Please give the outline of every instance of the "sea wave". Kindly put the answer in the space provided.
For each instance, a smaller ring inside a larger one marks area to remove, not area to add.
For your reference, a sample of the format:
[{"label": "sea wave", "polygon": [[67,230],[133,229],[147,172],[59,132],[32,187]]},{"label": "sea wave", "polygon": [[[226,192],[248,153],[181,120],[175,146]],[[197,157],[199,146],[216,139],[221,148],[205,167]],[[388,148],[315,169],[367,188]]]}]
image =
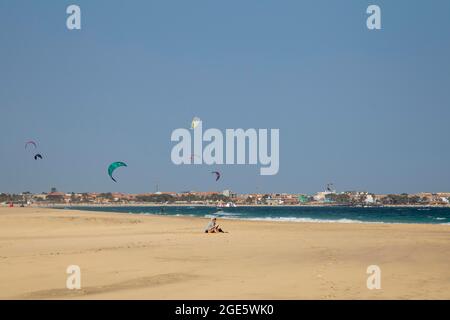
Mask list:
[{"label": "sea wave", "polygon": [[244,214],[237,212],[228,212],[218,211],[213,213],[214,215],[227,216],[237,216],[244,215]]},{"label": "sea wave", "polygon": [[193,214],[171,214],[172,216],[181,217],[199,217]]},{"label": "sea wave", "polygon": [[316,223],[372,223],[378,223],[382,224],[385,222],[370,222],[358,220],[341,218],[343,219],[327,219],[309,218],[287,217],[263,217],[233,218],[223,217],[223,219],[234,219],[254,221],[268,221],[283,222]]},{"label": "sea wave", "polygon": [[224,215],[220,214],[213,213],[215,214],[206,214],[202,217],[208,218],[212,218],[233,219],[241,219],[241,218],[239,215],[229,214]]}]

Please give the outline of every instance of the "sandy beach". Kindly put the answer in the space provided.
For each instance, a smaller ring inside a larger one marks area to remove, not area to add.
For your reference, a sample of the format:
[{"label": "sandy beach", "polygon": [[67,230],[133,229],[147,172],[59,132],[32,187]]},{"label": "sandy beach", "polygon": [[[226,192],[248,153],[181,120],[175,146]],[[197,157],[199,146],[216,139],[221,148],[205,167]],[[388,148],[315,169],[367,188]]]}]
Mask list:
[{"label": "sandy beach", "polygon": [[[0,299],[450,299],[450,225],[365,224],[266,222],[223,220],[218,221],[229,234],[206,234],[202,231],[208,220],[199,218],[170,217],[86,212],[57,209],[0,207]],[[66,285],[66,267],[77,264],[81,269],[81,290],[67,290]],[[381,269],[381,290],[368,290],[366,284],[367,276],[366,270],[369,265],[378,265]]]}]

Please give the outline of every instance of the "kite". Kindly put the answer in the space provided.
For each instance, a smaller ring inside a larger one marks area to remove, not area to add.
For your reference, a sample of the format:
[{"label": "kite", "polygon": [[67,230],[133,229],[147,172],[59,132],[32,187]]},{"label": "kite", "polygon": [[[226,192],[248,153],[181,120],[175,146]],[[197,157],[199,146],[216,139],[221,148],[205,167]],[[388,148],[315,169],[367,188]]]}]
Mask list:
[{"label": "kite", "polygon": [[37,158],[42,159],[42,155],[40,154],[36,154],[34,157],[35,160],[39,159]]},{"label": "kite", "polygon": [[117,182],[112,175],[115,170],[120,167],[127,167],[127,165],[123,162],[115,162],[111,164],[110,164],[108,168],[108,174],[113,181],[116,182]]},{"label": "kite", "polygon": [[194,129],[202,122],[200,118],[196,117],[194,117],[191,123],[191,129]]},{"label": "kite", "polygon": [[25,146],[25,150],[29,144],[32,144],[36,149],[37,147],[37,146],[36,142],[35,142],[31,140],[27,142],[26,142]]},{"label": "kite", "polygon": [[220,172],[216,171],[214,171],[210,172],[216,175],[216,177],[215,181],[218,181],[219,180],[221,176]]}]

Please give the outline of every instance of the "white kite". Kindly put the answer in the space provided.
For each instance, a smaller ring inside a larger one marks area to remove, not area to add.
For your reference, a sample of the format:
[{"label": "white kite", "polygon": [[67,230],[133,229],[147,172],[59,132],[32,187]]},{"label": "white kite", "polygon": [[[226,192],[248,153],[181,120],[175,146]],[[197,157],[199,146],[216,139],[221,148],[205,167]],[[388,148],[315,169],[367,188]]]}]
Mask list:
[{"label": "white kite", "polygon": [[194,129],[202,122],[200,118],[196,117],[194,117],[191,123],[191,129]]}]

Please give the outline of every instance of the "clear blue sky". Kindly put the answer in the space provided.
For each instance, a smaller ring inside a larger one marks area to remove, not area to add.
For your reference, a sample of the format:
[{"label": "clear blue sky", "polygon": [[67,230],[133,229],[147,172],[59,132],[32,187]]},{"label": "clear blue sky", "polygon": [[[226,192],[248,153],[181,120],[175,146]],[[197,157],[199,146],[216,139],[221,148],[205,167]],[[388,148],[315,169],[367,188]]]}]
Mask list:
[{"label": "clear blue sky", "polygon": [[[326,183],[334,182],[338,190],[366,190],[379,193],[432,191],[450,191],[450,124],[450,0],[342,1],[268,1],[264,0],[196,1],[55,1],[0,0],[0,192],[47,191],[53,186],[67,192],[102,191],[141,192],[154,191],[157,182],[162,190],[221,190],[227,188],[240,192],[297,192],[312,193],[323,189]],[[259,166],[174,166],[170,160],[172,130],[188,126],[193,116],[202,117],[206,128],[280,128],[280,170],[277,176],[259,176]],[[66,6],[77,3],[82,9],[82,31],[66,30]],[[366,7],[377,3],[382,9],[382,30],[373,32],[366,28]],[[114,161],[126,161],[130,167],[117,170],[117,185],[106,174],[107,165]],[[29,138],[37,141],[44,160],[35,162],[24,144]],[[210,173],[213,168],[222,171],[223,178],[217,184]]]}]

